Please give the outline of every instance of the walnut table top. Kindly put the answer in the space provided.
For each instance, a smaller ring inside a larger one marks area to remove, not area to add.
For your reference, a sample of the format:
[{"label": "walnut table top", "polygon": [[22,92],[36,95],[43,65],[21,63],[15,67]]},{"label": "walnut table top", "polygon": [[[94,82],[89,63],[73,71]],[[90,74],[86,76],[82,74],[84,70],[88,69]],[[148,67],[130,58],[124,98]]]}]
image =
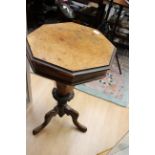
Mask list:
[{"label": "walnut table top", "polygon": [[28,57],[31,62],[32,66],[37,73],[46,77],[54,79],[72,85],[88,81],[97,77],[101,76],[105,70],[109,69],[114,54],[116,49],[112,43],[102,34],[98,30],[70,22],[68,23],[46,24],[40,27],[31,33],[27,37],[27,41],[28,45],[27,50]]}]

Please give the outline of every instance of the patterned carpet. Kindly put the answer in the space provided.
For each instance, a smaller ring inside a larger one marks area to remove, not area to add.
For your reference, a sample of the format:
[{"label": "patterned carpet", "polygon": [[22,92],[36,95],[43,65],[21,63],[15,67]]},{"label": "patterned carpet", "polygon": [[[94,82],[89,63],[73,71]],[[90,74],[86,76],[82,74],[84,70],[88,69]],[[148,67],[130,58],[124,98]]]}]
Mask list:
[{"label": "patterned carpet", "polygon": [[104,99],[121,106],[126,107],[128,106],[129,94],[129,60],[128,56],[123,55],[119,55],[119,58],[121,66],[122,71],[122,75],[119,74],[118,65],[117,67],[116,59],[114,59],[114,61],[112,65],[112,69],[111,70],[107,72],[106,77],[102,78],[99,80],[94,81],[83,84],[76,86],[76,90],[77,89],[84,92],[99,98]]}]

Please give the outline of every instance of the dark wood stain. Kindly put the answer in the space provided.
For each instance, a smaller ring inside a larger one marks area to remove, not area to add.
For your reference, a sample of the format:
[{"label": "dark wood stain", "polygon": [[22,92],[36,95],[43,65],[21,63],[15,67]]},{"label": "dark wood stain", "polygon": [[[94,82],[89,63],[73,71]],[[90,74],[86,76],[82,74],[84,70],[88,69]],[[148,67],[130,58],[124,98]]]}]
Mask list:
[{"label": "dark wood stain", "polygon": [[115,54],[115,50],[113,53],[113,55],[110,62],[110,65],[105,66],[96,68],[92,68],[84,70],[75,71],[71,71],[60,67],[42,60],[35,58],[32,53],[28,41],[27,42],[27,57],[34,72],[39,75],[45,77],[49,79],[55,80],[69,85],[75,85],[90,81],[97,79],[106,74],[106,71],[109,70],[112,62],[112,60]]}]

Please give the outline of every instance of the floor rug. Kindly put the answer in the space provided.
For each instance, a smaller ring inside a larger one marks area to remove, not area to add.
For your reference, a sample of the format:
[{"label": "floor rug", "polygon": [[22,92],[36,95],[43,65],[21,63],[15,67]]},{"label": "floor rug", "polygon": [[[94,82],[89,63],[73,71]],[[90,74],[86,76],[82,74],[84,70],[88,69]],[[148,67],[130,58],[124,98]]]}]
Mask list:
[{"label": "floor rug", "polygon": [[120,76],[118,68],[116,61],[116,59],[114,59],[114,61],[112,65],[111,70],[108,71],[105,77],[104,77],[99,80],[94,81],[83,84],[77,85],[76,88],[77,89],[86,93],[102,99],[104,99],[121,106],[126,107],[128,106],[129,94],[129,60],[128,56],[120,55],[119,56],[119,60],[121,65],[122,73]]}]

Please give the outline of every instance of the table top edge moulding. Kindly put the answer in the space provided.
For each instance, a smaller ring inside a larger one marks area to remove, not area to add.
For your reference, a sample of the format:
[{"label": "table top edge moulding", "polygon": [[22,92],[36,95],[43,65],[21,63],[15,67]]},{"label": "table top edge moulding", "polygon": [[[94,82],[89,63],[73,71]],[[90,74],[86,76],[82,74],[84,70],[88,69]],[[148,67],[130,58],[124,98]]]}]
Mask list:
[{"label": "table top edge moulding", "polygon": [[[89,81],[93,79],[97,79],[105,74],[106,70],[109,70],[111,66],[111,63],[115,54],[116,50],[115,46],[113,46],[108,40],[108,42],[112,48],[108,57],[110,58],[108,64],[106,65],[95,67],[97,66],[92,67],[93,65],[90,67],[84,69],[74,70],[68,69],[53,63],[46,61],[46,59],[41,59],[35,56],[34,55],[32,47],[31,48],[32,42],[29,41],[29,36],[28,34],[27,41],[27,56],[34,71],[36,73],[47,78],[56,80],[65,84],[71,85],[75,85]],[[40,27],[48,26],[52,26],[53,24],[52,24],[46,24],[42,26]],[[90,28],[87,28],[93,30],[97,33],[98,33],[98,31],[94,29]],[[37,31],[39,29],[37,29],[31,33],[30,34]],[[83,57],[86,58],[83,60],[87,59],[87,57]],[[60,24],[55,24],[53,25],[58,25]],[[59,23],[62,24],[66,24],[64,23]],[[88,52],[84,54],[86,55]],[[74,25],[79,25],[77,24],[76,24]],[[73,22],[72,24],[74,24]],[[82,27],[84,27],[83,25]],[[101,35],[100,33],[99,35]],[[55,54],[57,54],[56,52]],[[87,41],[86,42],[87,44]],[[83,47],[83,44],[82,45]],[[85,50],[85,47],[84,48]],[[68,56],[69,58],[69,55]]]},{"label": "table top edge moulding", "polygon": [[27,38],[28,38],[29,43],[32,50],[33,56],[37,58],[56,65],[69,70],[74,71],[84,70],[86,69],[99,67],[109,65],[109,62],[113,51],[115,47],[114,46],[104,35],[97,30],[89,27],[74,23],[70,22],[66,22],[68,23],[45,24],[38,28],[34,31],[29,34]]}]

